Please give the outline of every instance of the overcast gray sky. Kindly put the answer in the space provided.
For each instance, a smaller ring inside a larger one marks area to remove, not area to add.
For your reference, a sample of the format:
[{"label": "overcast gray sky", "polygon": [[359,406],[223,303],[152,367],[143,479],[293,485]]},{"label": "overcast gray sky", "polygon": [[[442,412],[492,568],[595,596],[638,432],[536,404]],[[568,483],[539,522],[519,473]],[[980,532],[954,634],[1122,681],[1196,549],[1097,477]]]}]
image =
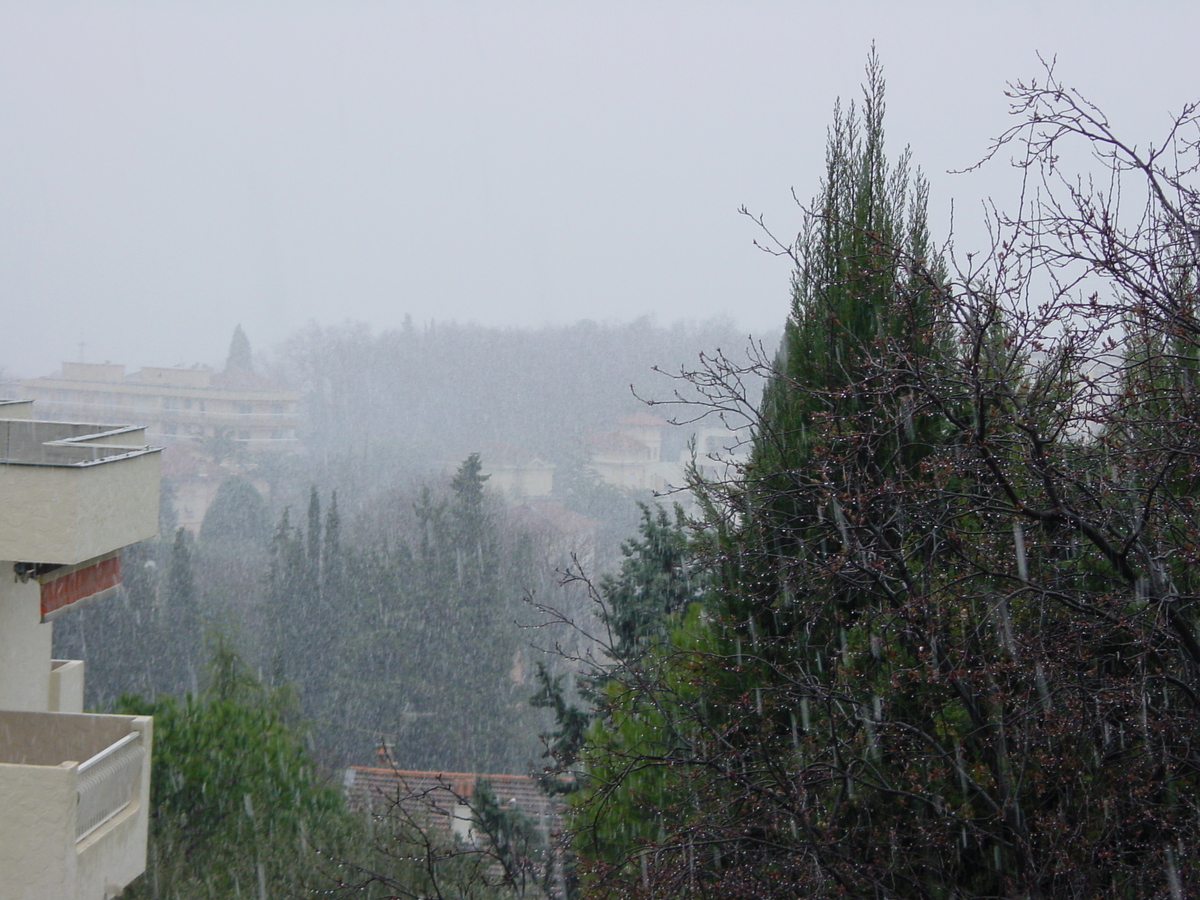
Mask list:
[{"label": "overcast gray sky", "polygon": [[788,267],[754,250],[755,229],[736,210],[743,203],[787,234],[800,222],[789,191],[809,199],[821,175],[826,126],[836,97],[855,97],[872,39],[886,67],[890,149],[908,144],[932,182],[934,231],[945,233],[952,196],[960,249],[979,239],[980,201],[991,193],[1003,204],[1012,179],[999,164],[972,175],[945,174],[973,162],[1006,124],[1005,82],[1038,75],[1037,53],[1057,55],[1059,75],[1105,108],[1118,128],[1140,142],[1159,137],[1170,112],[1200,95],[1200,3],[561,2],[111,2],[0,4],[0,366],[18,375],[49,374],[64,358],[156,365],[222,362],[234,324],[243,324],[256,348],[266,350],[307,322],[365,321],[379,328],[434,319],[517,325],[654,316],[662,323],[727,314],[749,331],[781,324],[788,305]]}]

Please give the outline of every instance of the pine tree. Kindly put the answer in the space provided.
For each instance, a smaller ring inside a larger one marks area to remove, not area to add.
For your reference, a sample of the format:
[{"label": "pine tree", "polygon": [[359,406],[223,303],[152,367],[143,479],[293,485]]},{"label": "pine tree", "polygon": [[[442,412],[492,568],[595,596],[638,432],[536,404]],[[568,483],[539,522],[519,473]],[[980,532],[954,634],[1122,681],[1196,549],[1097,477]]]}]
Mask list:
[{"label": "pine tree", "polygon": [[270,534],[270,526],[266,503],[257,489],[249,479],[240,475],[232,475],[223,480],[206,512],[199,531],[200,542],[209,548],[220,544],[233,551],[244,550],[249,547],[259,548],[267,542]]},{"label": "pine tree", "polygon": [[[730,872],[761,872],[764,864],[793,875],[806,868],[813,848],[797,824],[796,811],[805,808],[804,828],[838,834],[849,852],[873,856],[881,822],[892,823],[905,812],[886,792],[865,796],[853,773],[856,766],[887,768],[876,739],[882,716],[918,729],[929,728],[929,706],[888,683],[921,655],[920,645],[906,631],[907,609],[923,595],[930,519],[912,513],[921,504],[926,476],[920,464],[937,449],[947,428],[941,412],[921,405],[913,374],[946,370],[950,354],[940,264],[930,249],[925,213],[927,189],[922,177],[910,175],[907,151],[892,165],[884,151],[884,84],[878,59],[871,54],[861,109],[837,110],[829,137],[826,176],[797,244],[792,305],[773,379],[766,389],[742,496],[740,524],[713,548],[723,570],[711,604],[717,648],[718,670],[712,671],[714,711],[706,723],[747,771],[791,765],[824,769],[830,777],[762,804],[749,778],[732,778],[730,801],[708,836],[727,842]],[[891,576],[893,562],[908,580]]]},{"label": "pine tree", "polygon": [[[884,84],[879,60],[871,53],[861,115],[853,104],[845,114],[838,107],[829,136],[826,176],[796,246],[791,310],[771,381],[766,388],[746,481],[747,531],[768,544],[755,560],[775,569],[762,586],[769,594],[787,590],[785,569],[814,531],[853,513],[840,507],[839,495],[860,488],[849,480],[870,477],[881,487],[900,467],[912,468],[937,440],[942,427],[937,417],[912,408],[910,390],[889,371],[889,361],[903,361],[906,367],[947,354],[949,341],[945,323],[939,320],[941,265],[931,253],[926,219],[927,187],[921,175],[910,176],[907,150],[893,167],[884,155]],[[839,472],[828,464],[852,442],[855,449]],[[895,424],[890,429],[876,426],[880,417]]]},{"label": "pine tree", "polygon": [[309,574],[302,531],[290,524],[290,509],[285,507],[271,542],[268,573],[266,606],[268,622],[266,638],[273,673],[277,686],[288,682],[300,687],[300,694],[304,695],[303,684],[310,662],[308,642],[313,623],[309,618]]},{"label": "pine tree", "polygon": [[600,586],[600,595],[603,601],[603,619],[610,632],[608,652],[619,664],[632,665],[652,647],[662,644],[689,604],[700,600],[708,580],[705,572],[699,571],[688,538],[683,510],[676,504],[673,517],[661,505],[654,508],[640,503],[642,517],[637,536],[623,543],[621,551],[624,558],[618,575],[602,578]]},{"label": "pine tree", "polygon": [[404,596],[407,638],[420,652],[407,661],[405,670],[411,714],[406,718],[397,750],[408,764],[479,771],[521,770],[533,754],[532,742],[522,736],[529,712],[512,677],[513,660],[520,646],[513,605],[521,599],[520,577],[524,566],[520,544],[513,535],[504,535],[486,501],[481,460],[472,453],[451,478],[449,495],[439,501],[430,489],[424,490],[415,508],[419,538],[411,553],[412,576]]}]

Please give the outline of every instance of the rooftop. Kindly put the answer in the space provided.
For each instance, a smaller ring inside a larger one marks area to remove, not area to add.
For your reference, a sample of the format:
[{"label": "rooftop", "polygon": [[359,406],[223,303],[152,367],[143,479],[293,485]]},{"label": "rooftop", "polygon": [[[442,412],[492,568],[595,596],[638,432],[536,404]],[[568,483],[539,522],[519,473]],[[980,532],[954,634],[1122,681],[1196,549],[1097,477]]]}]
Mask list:
[{"label": "rooftop", "polygon": [[0,520],[0,559],[63,565],[73,565],[154,535],[157,531],[160,448],[147,446],[142,427],[74,422],[50,422],[31,419],[32,403],[28,401],[0,402],[0,506],[6,513]]},{"label": "rooftop", "polygon": [[31,401],[0,401],[0,465],[89,466],[155,452],[156,448],[147,447],[144,440],[144,428],[137,426],[41,421],[28,418]]}]

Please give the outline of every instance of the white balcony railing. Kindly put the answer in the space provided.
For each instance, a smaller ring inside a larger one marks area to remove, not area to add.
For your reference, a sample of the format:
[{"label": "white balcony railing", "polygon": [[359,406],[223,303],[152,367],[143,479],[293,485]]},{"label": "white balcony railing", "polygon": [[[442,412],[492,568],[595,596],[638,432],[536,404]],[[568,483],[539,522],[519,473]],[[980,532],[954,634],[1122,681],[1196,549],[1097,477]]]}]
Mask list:
[{"label": "white balcony railing", "polygon": [[77,773],[78,808],[77,814],[76,839],[81,841],[126,808],[135,799],[140,782],[145,755],[141,732],[132,732],[79,765]]}]

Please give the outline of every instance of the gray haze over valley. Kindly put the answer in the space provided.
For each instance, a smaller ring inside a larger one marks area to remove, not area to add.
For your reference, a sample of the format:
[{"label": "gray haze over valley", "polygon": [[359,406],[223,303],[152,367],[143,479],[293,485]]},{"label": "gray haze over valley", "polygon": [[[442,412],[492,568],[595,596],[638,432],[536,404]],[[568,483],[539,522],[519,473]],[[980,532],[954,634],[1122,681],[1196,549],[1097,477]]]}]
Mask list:
[{"label": "gray haze over valley", "polygon": [[834,98],[854,99],[866,51],[874,40],[888,73],[890,147],[909,145],[930,180],[935,240],[945,238],[952,195],[960,244],[979,245],[982,199],[1011,196],[1011,174],[1000,164],[966,177],[945,174],[975,162],[1006,123],[1005,82],[1038,75],[1037,52],[1058,57],[1060,74],[1099,102],[1127,134],[1153,134],[1192,93],[1199,12],[1193,3],[1052,4],[532,3],[6,3],[0,5],[0,307],[5,315],[0,364],[11,376],[44,376],[65,359],[138,365],[220,364],[233,325],[242,323],[260,351],[269,351],[305,325],[361,321],[379,329],[452,320],[508,327],[656,317],[661,324],[727,315],[745,332],[779,327],[786,313],[789,264],[755,251],[756,229],[736,212],[743,203],[786,237],[799,226],[790,188],[806,201],[822,169],[826,127]]}]

